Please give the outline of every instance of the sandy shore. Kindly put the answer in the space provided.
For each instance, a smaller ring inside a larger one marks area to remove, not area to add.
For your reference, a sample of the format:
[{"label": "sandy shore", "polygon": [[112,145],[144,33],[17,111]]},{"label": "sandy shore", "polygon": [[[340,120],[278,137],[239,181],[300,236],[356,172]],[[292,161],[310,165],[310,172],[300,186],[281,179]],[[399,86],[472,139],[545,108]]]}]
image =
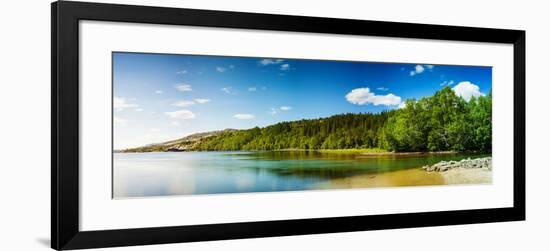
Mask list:
[{"label": "sandy shore", "polygon": [[443,176],[447,184],[466,184],[487,183],[491,183],[492,179],[492,157],[484,157],[482,158],[477,158],[471,159],[469,158],[458,161],[441,161],[435,164],[422,167],[422,169],[428,172],[438,172]]},{"label": "sandy shore", "polygon": [[334,188],[338,189],[351,188],[363,188],[386,187],[419,186],[449,185],[464,184],[490,184],[492,181],[492,171],[485,169],[475,169],[457,168],[444,172],[427,172],[421,168],[410,169],[374,174],[360,175],[349,177],[336,179],[316,185],[320,188]]},{"label": "sandy shore", "polygon": [[492,183],[492,170],[479,168],[475,169],[461,168],[457,168],[442,172],[438,172],[445,180],[445,184],[488,184]]}]

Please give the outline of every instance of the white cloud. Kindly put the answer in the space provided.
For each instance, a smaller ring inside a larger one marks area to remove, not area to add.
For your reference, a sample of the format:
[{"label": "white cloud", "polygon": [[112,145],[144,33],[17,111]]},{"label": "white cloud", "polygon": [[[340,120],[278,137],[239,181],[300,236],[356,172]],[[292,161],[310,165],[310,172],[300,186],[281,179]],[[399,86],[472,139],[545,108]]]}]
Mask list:
[{"label": "white cloud", "polygon": [[171,124],[169,125],[174,126],[180,126],[181,125],[179,121],[173,121],[169,123]]},{"label": "white cloud", "polygon": [[141,108],[140,108],[133,109],[137,112],[141,112],[144,110]]},{"label": "white cloud", "polygon": [[221,89],[220,90],[228,94],[232,93],[231,92],[231,89],[233,88],[230,87],[225,87]]},{"label": "white cloud", "polygon": [[421,65],[416,65],[413,71],[410,71],[410,76],[415,76],[413,75],[421,74],[425,70],[423,66]]},{"label": "white cloud", "polygon": [[432,71],[434,67],[434,65],[416,65],[413,71],[410,71],[409,75],[412,76],[423,73],[427,68],[430,71]]},{"label": "white cloud", "polygon": [[377,95],[371,92],[369,88],[357,88],[348,93],[345,97],[346,97],[347,101],[353,104],[362,105],[374,104],[375,106],[382,105],[390,106],[391,105],[399,105],[402,101],[400,97],[393,94],[381,95]]},{"label": "white cloud", "polygon": [[448,80],[444,81],[441,83],[440,82],[440,86],[450,86],[454,84],[454,80],[452,80],[446,81]]},{"label": "white cloud", "polygon": [[120,111],[127,108],[135,108],[139,107],[139,105],[132,103],[130,103],[129,99],[121,97],[115,97],[117,96],[113,97],[113,107],[118,111]]},{"label": "white cloud", "polygon": [[384,91],[388,91],[389,89],[385,87],[378,87],[377,90]]},{"label": "white cloud", "polygon": [[128,120],[118,117],[114,116],[116,117],[113,118],[114,120],[115,125],[120,126],[126,126],[128,122]]},{"label": "white cloud", "polygon": [[184,92],[188,91],[192,91],[192,89],[191,85],[187,84],[179,84],[181,85],[177,85],[176,88],[179,91]]},{"label": "white cloud", "polygon": [[158,128],[151,128],[150,131],[153,132],[160,132],[160,129]]},{"label": "white cloud", "polygon": [[189,72],[186,70],[183,70],[176,72],[176,74],[186,74]]},{"label": "white cloud", "polygon": [[176,119],[192,119],[196,117],[194,113],[188,110],[180,110],[176,111],[170,112],[165,112],[164,114],[171,118]]},{"label": "white cloud", "polygon": [[280,110],[284,111],[288,111],[292,109],[292,107],[288,106],[282,106],[281,105]]},{"label": "white cloud", "polygon": [[290,65],[288,64],[282,64],[280,68],[282,71],[286,71],[290,70]]},{"label": "white cloud", "polygon": [[467,101],[468,101],[473,97],[485,96],[486,95],[479,91],[479,86],[476,85],[468,81],[462,81],[464,82],[459,82],[456,86],[452,88],[455,93],[459,96],[463,98]]},{"label": "white cloud", "polygon": [[180,100],[172,104],[173,106],[182,107],[187,107],[195,104],[195,102],[194,101],[186,100]]},{"label": "white cloud", "polygon": [[216,66],[216,71],[220,72],[221,73],[225,72],[226,70],[227,72],[227,68],[219,66],[217,68]]},{"label": "white cloud", "polygon": [[249,86],[248,91],[253,92],[254,92],[258,89],[255,87],[250,87]]},{"label": "white cloud", "polygon": [[293,108],[289,106],[282,106],[278,108],[270,108],[270,109],[269,113],[272,115],[276,115],[276,114],[280,112],[278,111],[284,111],[282,112],[292,110]]},{"label": "white cloud", "polygon": [[201,98],[197,98],[196,100],[195,98],[195,102],[199,103],[200,104],[204,104],[210,102],[210,99]]},{"label": "white cloud", "polygon": [[416,65],[415,68],[415,72],[418,74],[422,73],[424,71],[424,67],[421,65]]},{"label": "white cloud", "polygon": [[266,65],[276,64],[280,64],[285,60],[279,59],[263,59],[259,61],[259,65],[260,64],[265,66]]},{"label": "white cloud", "polygon": [[254,115],[250,114],[236,114],[232,117],[243,120],[247,120],[254,119],[255,117]]},{"label": "white cloud", "polygon": [[163,94],[163,91],[161,90],[156,90],[155,93],[158,94]]}]

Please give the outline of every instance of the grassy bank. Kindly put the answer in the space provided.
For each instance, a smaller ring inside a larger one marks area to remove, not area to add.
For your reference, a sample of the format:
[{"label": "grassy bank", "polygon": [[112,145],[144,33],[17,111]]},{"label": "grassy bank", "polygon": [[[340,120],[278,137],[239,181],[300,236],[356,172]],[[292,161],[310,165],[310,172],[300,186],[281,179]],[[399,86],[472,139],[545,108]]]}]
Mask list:
[{"label": "grassy bank", "polygon": [[[365,149],[355,148],[350,149],[290,149],[270,150],[273,151],[298,151],[315,152],[331,154],[352,155],[427,155],[431,154],[436,155],[457,154],[462,152],[452,151],[444,151],[422,152],[394,152],[379,148],[369,148]],[[466,153],[471,153],[469,152],[463,152]]]},{"label": "grassy bank", "polygon": [[388,151],[383,149],[377,148],[369,148],[367,149],[324,149],[314,150],[321,153],[340,154],[349,154],[353,155],[362,154],[385,154],[392,153]]}]

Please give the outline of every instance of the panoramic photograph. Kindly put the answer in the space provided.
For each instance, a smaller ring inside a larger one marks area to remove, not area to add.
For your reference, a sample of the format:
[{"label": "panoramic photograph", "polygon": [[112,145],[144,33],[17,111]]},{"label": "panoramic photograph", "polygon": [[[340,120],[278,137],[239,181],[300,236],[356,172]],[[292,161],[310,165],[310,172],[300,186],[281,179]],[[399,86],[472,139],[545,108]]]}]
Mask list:
[{"label": "panoramic photograph", "polygon": [[336,189],[382,189],[399,187],[492,184],[492,68],[488,66],[439,65],[426,63],[393,63],[304,59],[112,52],[113,199],[164,196],[298,191]]}]

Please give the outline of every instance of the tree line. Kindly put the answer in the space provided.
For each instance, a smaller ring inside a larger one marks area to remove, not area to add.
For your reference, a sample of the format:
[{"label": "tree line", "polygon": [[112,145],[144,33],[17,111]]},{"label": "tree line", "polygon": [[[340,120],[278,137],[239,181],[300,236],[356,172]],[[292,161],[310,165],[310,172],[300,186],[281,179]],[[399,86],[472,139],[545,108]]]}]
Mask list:
[{"label": "tree line", "polygon": [[327,118],[311,119],[280,123],[262,128],[257,127],[246,130],[229,131],[204,139],[193,147],[193,150],[206,151],[249,150],[317,149],[356,149],[379,148],[391,151],[401,152],[420,151],[473,151],[490,152],[492,139],[491,111],[492,105],[492,95],[473,97],[468,101],[456,95],[450,87],[445,87],[429,97],[407,100],[403,108],[379,113],[339,114]]}]

